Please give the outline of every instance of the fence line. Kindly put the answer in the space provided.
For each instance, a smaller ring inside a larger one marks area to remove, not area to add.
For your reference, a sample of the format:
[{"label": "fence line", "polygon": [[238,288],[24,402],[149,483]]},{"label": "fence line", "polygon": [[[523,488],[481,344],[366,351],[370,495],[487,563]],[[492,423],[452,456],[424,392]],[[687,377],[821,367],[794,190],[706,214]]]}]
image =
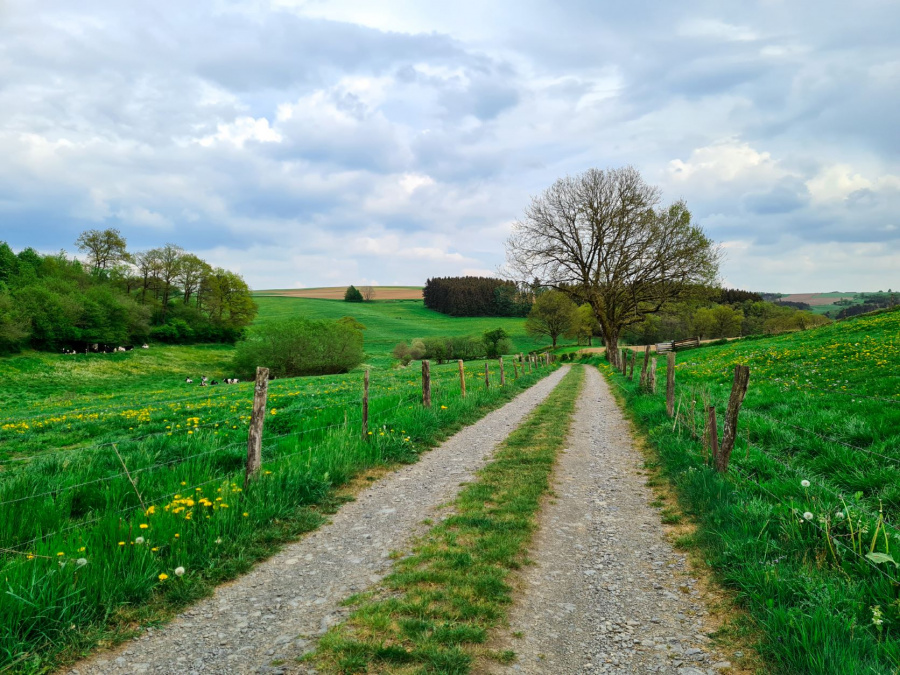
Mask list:
[{"label": "fence line", "polygon": [[[134,437],[124,437],[116,440],[95,444],[66,448],[50,452],[41,453],[27,457],[11,458],[3,461],[8,462],[29,462],[57,456],[62,454],[100,449],[114,445],[123,445],[140,441],[151,437],[176,434],[175,429],[166,429]],[[239,420],[247,415],[242,414],[234,417],[210,421],[196,426],[186,426],[183,431],[206,428]],[[317,411],[328,410],[339,406],[328,406],[324,407],[312,406],[306,406],[297,410],[289,411],[293,415],[312,410]],[[371,402],[395,397],[393,394],[370,399]]]},{"label": "fence line", "polygon": [[[83,520],[61,529],[43,534],[8,547],[0,547],[0,553],[38,556],[29,552],[15,549],[26,548],[52,537],[78,529],[83,529],[112,516],[119,516],[147,507],[137,504],[119,510],[103,513],[96,517],[88,520]],[[208,451],[160,463],[132,471],[132,475],[155,470],[176,464],[184,464],[196,458],[221,452],[230,448],[244,445],[244,441],[224,445]],[[113,480],[127,475],[127,466],[126,471],[118,474],[64,487],[60,489],[0,502],[2,506],[69,491],[87,485]],[[270,449],[278,445],[270,442],[289,437],[298,437],[315,431],[343,427],[350,422],[346,417],[343,422],[279,434],[275,436],[265,436],[266,449]],[[147,503],[153,506],[180,493],[196,489],[208,484],[228,479],[231,474],[224,474],[191,486],[185,486],[177,491],[157,497]],[[128,439],[107,442],[91,446],[61,450],[54,454],[104,447],[170,432],[166,431],[146,435],[137,439]],[[416,400],[417,395],[397,393],[402,397],[396,405],[374,412],[374,415],[380,416],[398,409]],[[274,458],[269,462],[278,462],[310,449],[305,449]],[[335,409],[340,406],[321,407],[307,406],[295,412],[301,412],[308,409],[323,410]],[[393,399],[397,395],[384,395],[371,400]],[[448,382],[455,381],[454,375],[443,378]],[[208,423],[202,426],[222,423],[227,420]],[[233,417],[226,421],[233,421]]]}]

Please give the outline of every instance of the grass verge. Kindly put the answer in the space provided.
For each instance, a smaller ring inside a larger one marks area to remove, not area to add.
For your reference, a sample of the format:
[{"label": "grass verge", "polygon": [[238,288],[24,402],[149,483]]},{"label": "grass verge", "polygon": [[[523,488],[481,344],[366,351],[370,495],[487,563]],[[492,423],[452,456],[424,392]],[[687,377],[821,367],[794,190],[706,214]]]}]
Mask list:
[{"label": "grass verge", "polygon": [[325,673],[468,673],[476,655],[507,661],[513,658],[512,652],[490,653],[482,646],[490,629],[504,619],[513,594],[507,576],[521,567],[526,546],[532,535],[542,496],[547,493],[556,456],[564,443],[584,374],[583,368],[574,367],[547,399],[507,439],[475,481],[462,490],[453,504],[453,515],[428,532],[385,580],[378,591],[356,598],[357,607],[348,620],[325,635],[314,658]]}]

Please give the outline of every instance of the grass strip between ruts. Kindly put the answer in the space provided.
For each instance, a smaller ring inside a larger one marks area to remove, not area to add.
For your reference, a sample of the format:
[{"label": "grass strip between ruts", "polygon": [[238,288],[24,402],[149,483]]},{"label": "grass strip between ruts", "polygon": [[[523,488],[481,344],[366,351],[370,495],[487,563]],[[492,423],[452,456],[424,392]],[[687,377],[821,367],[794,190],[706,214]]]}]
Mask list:
[{"label": "grass strip between ruts", "polygon": [[574,366],[555,389],[502,444],[489,464],[479,471],[476,480],[461,491],[452,505],[452,515],[424,535],[376,590],[350,598],[357,607],[346,622],[326,633],[312,658],[324,672],[353,673],[468,673],[477,655],[508,661],[514,656],[511,652],[492,653],[485,646],[489,629],[503,622],[513,593],[506,577],[524,564],[526,548],[536,527],[535,519],[543,497],[548,491],[555,460],[566,439],[577,397],[584,378],[584,367]]}]

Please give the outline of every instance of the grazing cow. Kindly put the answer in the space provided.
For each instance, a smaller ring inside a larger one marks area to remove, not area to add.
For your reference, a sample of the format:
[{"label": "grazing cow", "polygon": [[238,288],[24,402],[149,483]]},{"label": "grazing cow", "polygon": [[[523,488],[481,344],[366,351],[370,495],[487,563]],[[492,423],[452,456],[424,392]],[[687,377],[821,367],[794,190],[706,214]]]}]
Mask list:
[{"label": "grazing cow", "polygon": [[118,352],[124,352],[126,351],[125,347],[121,346],[118,346],[115,351]]},{"label": "grazing cow", "polygon": [[126,346],[124,349],[126,352],[131,351],[135,348],[132,346]]},{"label": "grazing cow", "polygon": [[219,384],[219,382],[215,380],[212,380],[210,384],[210,386],[214,386]]},{"label": "grazing cow", "polygon": [[142,347],[142,349],[149,349],[149,345],[147,344],[143,344]]},{"label": "grazing cow", "polygon": [[193,380],[191,378],[187,377],[186,376],[185,383],[193,383]]},{"label": "grazing cow", "polygon": [[208,379],[208,377],[206,376],[202,376],[201,381],[203,383],[207,383]]},{"label": "grazing cow", "polygon": [[201,388],[202,387],[208,386],[207,382],[205,381],[201,381],[200,384]]}]

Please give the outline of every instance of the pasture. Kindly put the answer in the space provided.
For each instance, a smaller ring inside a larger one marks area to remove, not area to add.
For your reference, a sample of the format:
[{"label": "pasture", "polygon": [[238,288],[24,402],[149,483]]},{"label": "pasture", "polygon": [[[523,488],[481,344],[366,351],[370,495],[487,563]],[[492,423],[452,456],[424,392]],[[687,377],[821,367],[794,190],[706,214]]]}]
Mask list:
[{"label": "pasture", "polygon": [[421,300],[400,300],[351,303],[336,300],[255,295],[260,311],[256,324],[261,325],[275,317],[298,316],[314,319],[338,319],[344,316],[352,316],[366,327],[364,341],[368,364],[379,367],[388,367],[392,361],[389,353],[398,342],[433,336],[480,336],[486,331],[501,327],[509,333],[514,347],[513,352],[524,352],[543,348],[547,343],[546,339],[533,338],[525,333],[523,318],[503,317],[451,317],[426,308]]},{"label": "pasture", "polygon": [[[664,394],[641,393],[636,383],[600,364],[659,454],[662,471],[673,480],[684,510],[695,518],[700,528],[681,542],[696,549],[747,609],[762,634],[760,651],[785,672],[820,673],[896,672],[900,659],[900,490],[900,310],[861,316],[817,329],[765,338],[750,338],[678,353],[676,371],[677,422],[666,416]],[[710,469],[703,450],[704,405],[716,406],[721,428],[735,364],[750,366],[750,385],[741,413],[738,436],[729,471],[724,477]],[[660,359],[657,381],[665,383],[665,361]]]},{"label": "pasture", "polygon": [[[363,441],[361,430],[362,369],[343,375],[270,381],[261,477],[244,490],[243,476],[253,383],[198,387],[202,375],[221,381],[229,376],[233,347],[216,345],[166,346],[115,354],[68,355],[28,352],[0,360],[0,375],[4,380],[0,403],[0,558],[6,591],[0,598],[0,668],[37,673],[70,661],[99,642],[114,642],[134,634],[135,626],[161,619],[272,553],[278,545],[318,526],[340,500],[337,489],[368,470],[412,460],[450,433],[504,402],[543,375],[536,373],[514,379],[508,369],[507,387],[483,387],[484,362],[466,363],[468,397],[461,399],[457,364],[432,365],[433,407],[422,408],[419,364],[394,369],[389,353],[396,341],[427,335],[471,334],[505,323],[523,348],[528,342],[512,320],[453,319],[424,310],[421,301],[383,301],[356,306],[338,301],[260,297],[260,324],[274,317],[300,313],[313,319],[353,315],[366,324],[368,365],[372,367],[369,436]],[[497,365],[489,364],[497,385]]]}]

